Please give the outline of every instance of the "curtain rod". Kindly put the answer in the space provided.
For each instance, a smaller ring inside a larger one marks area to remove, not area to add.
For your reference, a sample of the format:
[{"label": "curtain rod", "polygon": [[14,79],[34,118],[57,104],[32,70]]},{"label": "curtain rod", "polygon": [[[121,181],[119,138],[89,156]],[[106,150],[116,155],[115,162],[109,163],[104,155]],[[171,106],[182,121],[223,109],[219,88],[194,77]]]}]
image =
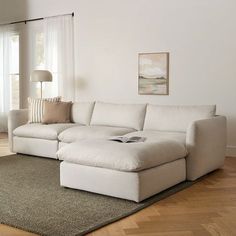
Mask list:
[{"label": "curtain rod", "polygon": [[[10,25],[15,24],[24,23],[26,24],[28,22],[37,21],[45,19],[46,18],[50,18],[48,17],[40,17],[42,18],[37,18],[25,20],[18,21],[7,23],[0,24],[0,26],[6,25]],[[72,12],[72,13],[60,15],[50,16],[51,17],[63,16],[70,15],[73,17],[74,17],[74,12]]]}]

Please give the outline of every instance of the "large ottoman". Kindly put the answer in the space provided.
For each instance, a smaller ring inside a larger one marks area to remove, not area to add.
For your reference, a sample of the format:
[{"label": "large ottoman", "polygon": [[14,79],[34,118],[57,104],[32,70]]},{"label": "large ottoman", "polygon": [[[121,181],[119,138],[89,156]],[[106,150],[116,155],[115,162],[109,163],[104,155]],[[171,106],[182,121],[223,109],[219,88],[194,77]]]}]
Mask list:
[{"label": "large ottoman", "polygon": [[179,183],[186,179],[186,168],[185,157],[187,154],[184,144],[173,140],[169,140],[150,142],[130,143],[126,144],[107,140],[83,140],[65,146],[58,151],[57,155],[59,159],[63,161],[60,167],[60,182],[61,186],[98,193],[139,202],[166,189]]}]

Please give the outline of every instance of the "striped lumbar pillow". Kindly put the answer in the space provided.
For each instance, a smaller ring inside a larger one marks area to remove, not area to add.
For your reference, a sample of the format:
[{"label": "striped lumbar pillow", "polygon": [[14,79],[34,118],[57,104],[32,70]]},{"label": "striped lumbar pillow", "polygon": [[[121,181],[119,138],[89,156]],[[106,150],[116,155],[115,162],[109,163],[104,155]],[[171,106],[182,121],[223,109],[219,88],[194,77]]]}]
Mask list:
[{"label": "striped lumbar pillow", "polygon": [[56,97],[52,98],[38,99],[34,98],[28,98],[29,112],[29,119],[28,123],[42,123],[43,112],[44,108],[44,102],[46,101],[55,102],[59,102],[61,101],[61,97]]}]

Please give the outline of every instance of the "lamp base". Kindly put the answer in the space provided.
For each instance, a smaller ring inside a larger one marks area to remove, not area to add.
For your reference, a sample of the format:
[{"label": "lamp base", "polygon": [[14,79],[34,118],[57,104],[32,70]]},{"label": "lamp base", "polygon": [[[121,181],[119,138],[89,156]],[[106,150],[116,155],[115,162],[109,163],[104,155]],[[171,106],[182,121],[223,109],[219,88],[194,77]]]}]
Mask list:
[{"label": "lamp base", "polygon": [[42,83],[44,82],[40,81],[40,97],[42,100]]}]

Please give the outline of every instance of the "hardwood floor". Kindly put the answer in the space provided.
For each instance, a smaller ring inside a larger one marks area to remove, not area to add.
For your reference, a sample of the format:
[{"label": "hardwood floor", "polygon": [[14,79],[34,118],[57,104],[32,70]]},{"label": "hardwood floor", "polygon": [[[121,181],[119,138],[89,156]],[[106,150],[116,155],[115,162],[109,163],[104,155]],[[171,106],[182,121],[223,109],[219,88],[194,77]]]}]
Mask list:
[{"label": "hardwood floor", "polygon": [[[3,156],[11,154],[11,152],[9,150],[8,143],[7,134],[5,133],[0,133],[0,157]],[[0,235],[1,236],[1,233]]]},{"label": "hardwood floor", "polygon": [[[236,158],[228,157],[223,169],[214,172],[207,176],[202,180],[189,188],[182,191],[154,204],[151,206],[131,216],[109,225],[89,234],[91,236],[123,236],[127,235],[146,236],[199,236],[215,235],[232,236],[236,235]],[[0,225],[0,236],[31,236],[35,235],[4,225]],[[9,155],[7,138],[6,134],[0,134],[0,156]]]}]

